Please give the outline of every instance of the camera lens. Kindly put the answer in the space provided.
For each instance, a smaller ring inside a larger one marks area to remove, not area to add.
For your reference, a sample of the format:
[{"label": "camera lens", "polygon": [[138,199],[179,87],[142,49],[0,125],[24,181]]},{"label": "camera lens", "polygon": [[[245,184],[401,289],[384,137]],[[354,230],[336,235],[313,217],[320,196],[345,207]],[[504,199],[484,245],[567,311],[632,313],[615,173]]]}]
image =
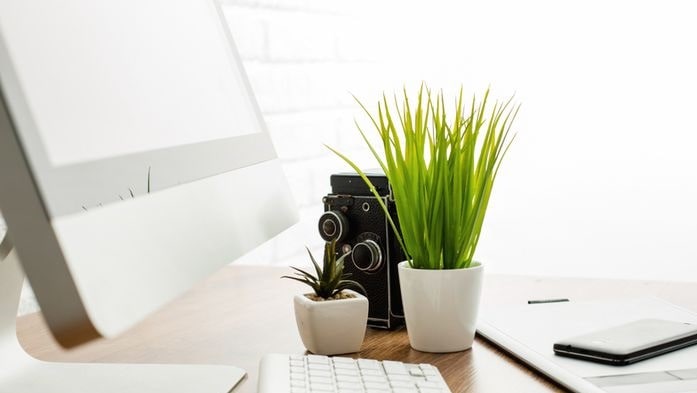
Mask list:
[{"label": "camera lens", "polygon": [[323,233],[327,236],[334,236],[336,232],[336,225],[333,221],[329,220],[325,220],[322,224],[322,233]]},{"label": "camera lens", "polygon": [[352,253],[352,260],[357,269],[370,273],[375,272],[381,268],[383,263],[382,253],[379,245],[374,240],[369,239],[354,245]]},{"label": "camera lens", "polygon": [[335,240],[340,241],[344,239],[348,232],[348,221],[344,214],[338,211],[332,211],[327,211],[321,215],[318,223],[318,227],[320,235],[325,241]]}]

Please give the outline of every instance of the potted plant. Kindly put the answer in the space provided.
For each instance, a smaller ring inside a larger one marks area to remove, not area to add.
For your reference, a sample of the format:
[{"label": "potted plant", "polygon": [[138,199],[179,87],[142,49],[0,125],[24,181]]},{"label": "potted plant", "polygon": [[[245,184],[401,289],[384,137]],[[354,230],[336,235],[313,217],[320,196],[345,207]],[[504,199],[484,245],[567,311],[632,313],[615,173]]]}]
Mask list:
[{"label": "potted plant", "polygon": [[[519,108],[509,101],[488,106],[489,91],[478,101],[474,96],[468,108],[461,89],[452,111],[448,112],[445,98],[442,91],[434,95],[423,84],[414,103],[409,101],[406,90],[401,100],[395,95],[392,108],[384,94],[374,116],[357,100],[377,131],[383,152],[382,157],[360,127],[359,131],[389,180],[400,223],[399,230],[386,214],[408,259],[398,265],[398,270],[407,329],[411,346],[415,349],[430,352],[452,352],[470,348],[474,338],[482,280],[483,265],[473,259],[494,182],[502,161],[512,140],[510,130]],[[358,173],[374,192],[374,187],[358,166],[345,156],[329,147]]]},{"label": "potted plant", "polygon": [[352,287],[365,293],[365,289],[358,283],[349,279],[350,273],[344,273],[344,259],[348,253],[338,258],[335,248],[336,240],[325,244],[323,268],[319,266],[309,249],[308,253],[315,270],[315,275],[294,267],[295,276],[282,276],[306,284],[312,288],[313,292],[294,296],[294,307],[297,326],[303,343],[310,352],[323,355],[330,355],[356,352],[360,350],[366,330],[368,314],[368,299],[359,293],[348,288]]}]

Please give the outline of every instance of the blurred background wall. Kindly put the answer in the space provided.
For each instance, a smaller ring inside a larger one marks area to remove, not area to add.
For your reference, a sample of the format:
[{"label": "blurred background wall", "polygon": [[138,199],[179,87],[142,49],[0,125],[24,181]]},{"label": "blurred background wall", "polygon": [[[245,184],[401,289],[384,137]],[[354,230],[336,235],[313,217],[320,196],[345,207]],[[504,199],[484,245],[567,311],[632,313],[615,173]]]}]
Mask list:
[{"label": "blurred background wall", "polygon": [[[373,109],[383,90],[389,94],[404,87],[414,91],[422,81],[447,93],[463,86],[467,95],[481,92],[491,85],[493,96],[504,100],[513,95],[522,108],[516,124],[517,138],[504,164],[493,193],[477,256],[490,272],[592,277],[697,280],[697,169],[695,111],[697,104],[697,55],[694,47],[697,25],[692,22],[696,6],[688,1],[583,1],[573,2],[496,0],[484,2],[420,1],[220,0],[300,211],[301,223],[237,261],[246,264],[308,265],[304,249],[306,245],[320,255],[322,243],[315,229],[323,195],[329,192],[329,174],[349,169],[322,144],[334,146],[367,168],[376,166],[359,137],[353,121],[369,126],[352,98],[352,93]],[[23,307],[31,310],[31,297]]]},{"label": "blurred background wall", "polygon": [[592,1],[559,3],[554,1],[420,2],[360,2],[280,1],[271,3],[228,0],[229,22],[244,56],[250,76],[301,210],[301,224],[244,260],[259,263],[304,263],[301,246],[322,247],[314,227],[321,208],[320,199],[329,189],[328,178],[333,171],[348,169],[322,147],[322,142],[335,146],[368,167],[373,166],[352,122],[369,125],[352,101],[350,91],[372,108],[383,90],[389,93],[405,85],[413,91],[423,81],[451,92],[462,84],[468,94],[480,93],[491,85],[493,97],[506,98],[513,94],[522,107],[515,129],[519,132],[496,185],[477,256],[493,272],[627,278],[697,280],[697,169],[695,111],[697,104],[697,52],[692,48],[697,26],[690,20],[697,6],[687,1]]}]

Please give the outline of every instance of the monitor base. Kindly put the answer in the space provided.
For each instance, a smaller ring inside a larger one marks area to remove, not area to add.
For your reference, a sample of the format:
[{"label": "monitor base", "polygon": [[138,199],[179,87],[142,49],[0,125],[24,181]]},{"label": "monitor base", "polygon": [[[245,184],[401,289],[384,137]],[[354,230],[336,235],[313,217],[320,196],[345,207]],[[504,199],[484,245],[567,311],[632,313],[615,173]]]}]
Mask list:
[{"label": "monitor base", "polygon": [[119,393],[153,392],[172,393],[227,393],[245,377],[245,371],[234,366],[211,365],[115,364],[91,363],[61,363],[40,361],[27,354],[18,342],[16,334],[16,317],[24,276],[16,254],[7,236],[0,243],[0,393],[88,392]]}]

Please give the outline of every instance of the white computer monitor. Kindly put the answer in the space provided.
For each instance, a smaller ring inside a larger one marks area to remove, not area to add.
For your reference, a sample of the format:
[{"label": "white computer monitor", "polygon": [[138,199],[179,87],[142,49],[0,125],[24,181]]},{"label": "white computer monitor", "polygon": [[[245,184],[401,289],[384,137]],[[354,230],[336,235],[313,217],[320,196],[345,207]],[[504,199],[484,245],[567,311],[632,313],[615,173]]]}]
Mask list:
[{"label": "white computer monitor", "polygon": [[105,2],[89,0],[4,1],[0,1],[0,83],[2,90],[0,113],[0,203],[16,253],[35,293],[47,323],[57,340],[67,348],[93,339],[116,336],[191,287],[196,282],[296,222],[296,208],[218,4],[213,0],[124,0]]}]

